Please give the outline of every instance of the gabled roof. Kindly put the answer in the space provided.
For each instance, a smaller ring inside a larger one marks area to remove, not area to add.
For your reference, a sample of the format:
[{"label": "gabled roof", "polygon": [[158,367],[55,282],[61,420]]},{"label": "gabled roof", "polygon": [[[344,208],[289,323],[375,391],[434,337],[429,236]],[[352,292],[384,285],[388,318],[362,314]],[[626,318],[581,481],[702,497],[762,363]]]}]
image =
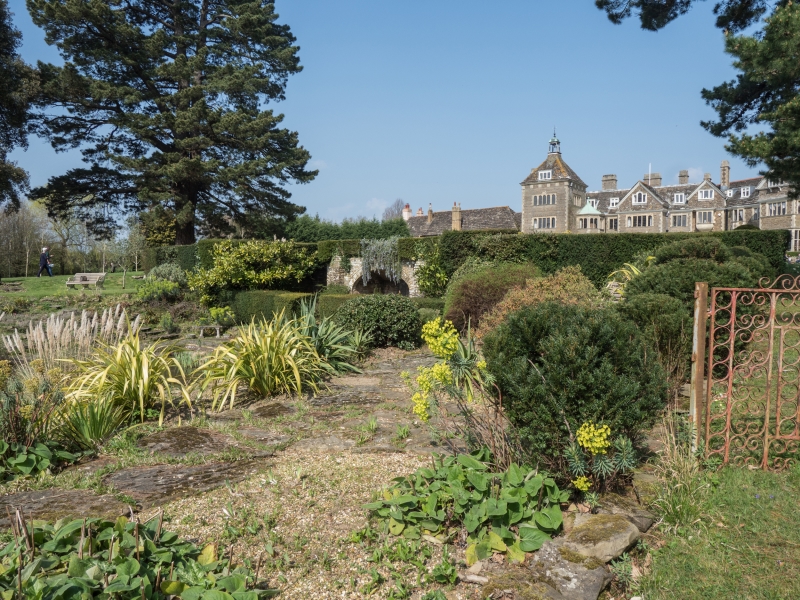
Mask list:
[{"label": "gabled roof", "polygon": [[698,184],[695,188],[687,197],[687,198],[696,194],[699,190],[705,186],[711,187],[715,191],[724,197],[727,197],[725,193],[721,191],[719,187],[710,180],[704,180]]},{"label": "gabled roof", "polygon": [[[726,204],[728,208],[740,207],[745,206],[754,205],[758,203],[759,191],[757,187],[763,178],[759,177],[730,182],[729,190],[734,193],[730,196],[726,196]],[[741,190],[746,187],[751,187],[751,192],[749,197],[742,197]]]},{"label": "gabled roof", "polygon": [[[521,225],[521,214],[515,212],[508,206],[477,209],[461,209],[461,231],[469,231],[503,229],[512,229],[519,230]],[[432,221],[428,224],[428,215],[413,216],[408,219],[407,223],[412,237],[422,237],[439,235],[444,232],[452,230],[452,211],[439,211],[433,213]]]},{"label": "gabled roof", "polygon": [[620,199],[620,204],[626,199],[633,193],[641,187],[659,203],[666,207],[669,207],[669,203],[662,198],[656,191],[654,188],[647,184],[642,181],[638,181],[625,195],[624,197]]},{"label": "gabled roof", "polygon": [[587,199],[596,199],[598,202],[597,207],[601,212],[616,211],[619,206],[611,207],[610,204],[610,198],[617,198],[621,201],[631,189],[618,189],[616,190],[606,190],[590,192],[586,192]]},{"label": "gabled roof", "polygon": [[547,156],[544,162],[530,172],[521,185],[535,183],[539,183],[538,175],[540,171],[552,170],[552,175],[550,181],[569,179],[578,182],[586,188],[586,185],[577,174],[562,158],[561,153],[552,153]]}]

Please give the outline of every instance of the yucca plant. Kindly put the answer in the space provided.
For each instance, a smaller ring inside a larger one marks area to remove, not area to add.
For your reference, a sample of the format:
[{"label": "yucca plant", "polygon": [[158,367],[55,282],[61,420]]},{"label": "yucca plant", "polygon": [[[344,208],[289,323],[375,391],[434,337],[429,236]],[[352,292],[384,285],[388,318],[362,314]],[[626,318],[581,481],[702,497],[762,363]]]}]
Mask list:
[{"label": "yucca plant", "polygon": [[353,332],[335,324],[328,316],[317,319],[316,314],[316,308],[317,296],[315,295],[309,301],[303,300],[300,305],[300,315],[296,320],[301,328],[301,333],[307,337],[322,360],[322,367],[332,375],[342,374],[348,372],[360,372],[360,370],[349,362],[357,357],[357,351],[352,342]]},{"label": "yucca plant", "polygon": [[185,374],[180,362],[174,357],[175,347],[159,344],[143,346],[138,332],[129,330],[128,334],[116,345],[101,344],[88,360],[72,360],[77,370],[77,375],[68,387],[67,400],[76,403],[108,401],[125,409],[127,418],[138,410],[141,420],[145,418],[146,410],[160,403],[159,424],[163,423],[166,403],[173,404],[173,388],[177,388],[183,402],[192,407]]},{"label": "yucca plant", "polygon": [[69,404],[61,416],[61,429],[60,434],[68,441],[84,450],[96,450],[116,432],[126,419],[126,409],[122,406],[117,405],[112,401],[106,398],[95,401],[77,402]]},{"label": "yucca plant", "polygon": [[323,362],[310,340],[304,333],[305,324],[296,319],[286,319],[282,312],[271,320],[251,321],[247,328],[242,328],[236,338],[216,348],[211,357],[196,369],[201,396],[210,386],[212,390],[212,410],[222,410],[227,403],[229,408],[233,408],[239,387],[245,385],[255,394],[265,396],[281,393],[301,393],[304,386],[318,391],[318,382],[326,372]]}]

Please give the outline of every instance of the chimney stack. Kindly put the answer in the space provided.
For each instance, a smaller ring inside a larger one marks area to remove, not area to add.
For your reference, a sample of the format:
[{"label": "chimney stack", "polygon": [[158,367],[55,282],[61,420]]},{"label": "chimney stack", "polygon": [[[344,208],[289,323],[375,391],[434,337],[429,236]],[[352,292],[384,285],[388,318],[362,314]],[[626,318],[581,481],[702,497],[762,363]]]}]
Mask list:
[{"label": "chimney stack", "polygon": [[679,173],[679,184],[683,185],[684,184],[688,184],[689,182],[689,171],[687,170],[681,170]]},{"label": "chimney stack", "polygon": [[660,173],[651,173],[644,175],[643,179],[645,183],[651,186],[656,187],[660,187],[662,184],[662,178]]},{"label": "chimney stack", "polygon": [[607,175],[603,175],[602,180],[602,190],[617,190],[617,176],[614,174],[609,174]]},{"label": "chimney stack", "polygon": [[402,211],[402,217],[404,221],[408,221],[411,217],[412,213],[409,203],[406,203]]},{"label": "chimney stack", "polygon": [[422,208],[420,207],[417,212],[416,215],[417,216],[424,216],[424,214]]},{"label": "chimney stack", "polygon": [[723,160],[721,164],[720,181],[720,185],[723,190],[728,188],[730,185],[730,166],[729,161]]},{"label": "chimney stack", "polygon": [[433,216],[432,203],[429,203],[428,216],[427,223],[430,224],[431,224],[433,220]]},{"label": "chimney stack", "polygon": [[704,176],[704,181],[712,181],[712,177],[710,173],[705,173]]},{"label": "chimney stack", "polygon": [[461,211],[460,204],[456,205],[455,201],[452,210],[452,231],[461,231],[462,227],[461,215]]}]

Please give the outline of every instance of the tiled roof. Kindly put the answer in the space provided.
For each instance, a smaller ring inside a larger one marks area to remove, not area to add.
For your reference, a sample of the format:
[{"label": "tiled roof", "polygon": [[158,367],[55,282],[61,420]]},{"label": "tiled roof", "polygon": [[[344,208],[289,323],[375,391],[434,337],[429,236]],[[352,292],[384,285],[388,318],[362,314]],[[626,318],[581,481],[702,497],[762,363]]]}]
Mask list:
[{"label": "tiled roof", "polygon": [[547,156],[544,162],[530,172],[530,173],[522,183],[522,185],[539,182],[538,173],[542,171],[552,170],[552,174],[551,181],[566,179],[570,179],[579,183],[586,187],[586,185],[581,179],[563,159],[559,153],[552,153]]},{"label": "tiled roof", "polygon": [[[521,214],[517,213],[507,206],[479,209],[461,209],[461,230],[466,231],[501,229],[514,229],[519,230],[521,226]],[[452,230],[452,211],[439,211],[433,213],[432,222],[428,223],[428,215],[410,217],[407,222],[412,237],[436,236],[446,231]]]},{"label": "tiled roof", "polygon": [[[726,207],[731,208],[757,204],[760,191],[755,188],[762,181],[762,177],[753,178],[735,181],[731,182],[729,189],[734,191],[732,196],[726,196]],[[749,186],[751,189],[750,196],[745,198],[741,197],[741,188]]]}]

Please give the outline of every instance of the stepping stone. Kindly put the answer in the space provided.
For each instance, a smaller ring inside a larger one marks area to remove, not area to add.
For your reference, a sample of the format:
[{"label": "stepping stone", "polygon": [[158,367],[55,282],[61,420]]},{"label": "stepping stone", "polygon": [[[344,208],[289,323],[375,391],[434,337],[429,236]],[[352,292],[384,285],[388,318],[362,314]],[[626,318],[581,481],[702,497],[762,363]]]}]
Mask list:
[{"label": "stepping stone", "polygon": [[279,445],[288,442],[291,438],[290,436],[278,434],[274,432],[251,428],[246,428],[238,430],[238,433],[248,438],[261,443],[271,445]]},{"label": "stepping stone", "polygon": [[8,512],[12,515],[18,509],[24,512],[27,519],[31,517],[38,520],[54,521],[66,517],[78,518],[87,517],[97,517],[114,518],[121,515],[129,514],[129,506],[110,495],[104,495],[100,496],[88,490],[72,490],[49,489],[23,492],[0,497],[0,528],[9,527]]},{"label": "stepping stone", "polygon": [[116,458],[108,456],[102,456],[88,462],[75,464],[68,467],[63,471],[68,472],[75,472],[87,475],[91,475],[104,468],[115,465],[118,462]]},{"label": "stepping stone", "polygon": [[338,387],[346,386],[349,387],[381,387],[381,378],[375,377],[342,376],[344,377],[336,377],[331,380],[331,384]]},{"label": "stepping stone", "polygon": [[156,506],[171,500],[194,495],[214,489],[223,485],[227,482],[238,482],[256,472],[259,466],[253,461],[239,461],[231,463],[210,463],[199,465],[159,465],[126,469],[111,474],[102,480],[116,491],[133,497],[145,508]]},{"label": "stepping stone", "polygon": [[292,446],[296,449],[310,450],[324,452],[339,452],[347,450],[355,446],[355,442],[352,440],[340,438],[336,436],[328,436],[320,438],[308,438],[300,441]]},{"label": "stepping stone", "polygon": [[264,419],[271,418],[287,414],[293,413],[294,409],[279,402],[274,402],[257,407],[250,411],[253,416]]},{"label": "stepping stone", "polygon": [[153,453],[157,453],[170,457],[180,458],[192,454],[202,455],[215,454],[223,451],[234,445],[232,438],[218,432],[190,427],[178,427],[165,430],[140,439],[136,445]]}]

